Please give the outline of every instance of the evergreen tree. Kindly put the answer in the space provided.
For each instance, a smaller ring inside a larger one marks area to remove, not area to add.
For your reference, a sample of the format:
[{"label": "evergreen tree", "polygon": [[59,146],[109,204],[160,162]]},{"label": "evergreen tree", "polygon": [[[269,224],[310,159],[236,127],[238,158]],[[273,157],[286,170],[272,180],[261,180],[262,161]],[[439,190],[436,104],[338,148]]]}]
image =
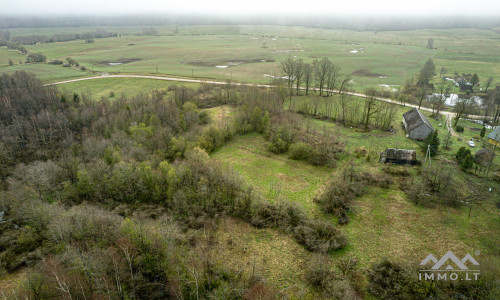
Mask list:
[{"label": "evergreen tree", "polygon": [[484,138],[486,132],[486,128],[484,126],[481,131],[480,136],[482,138]]},{"label": "evergreen tree", "polygon": [[425,152],[430,144],[430,152],[431,156],[434,156],[438,154],[439,150],[440,141],[437,130],[433,131],[435,132],[429,133],[429,134],[424,141],[425,150]]},{"label": "evergreen tree", "polygon": [[471,168],[473,165],[473,160],[471,154],[467,154],[467,155],[460,164],[460,165],[463,170],[467,170]]},{"label": "evergreen tree", "polygon": [[470,149],[464,148],[466,147],[462,147],[457,151],[456,156],[457,160],[458,158],[459,163],[463,163],[462,162],[469,154],[471,157],[471,153]]}]

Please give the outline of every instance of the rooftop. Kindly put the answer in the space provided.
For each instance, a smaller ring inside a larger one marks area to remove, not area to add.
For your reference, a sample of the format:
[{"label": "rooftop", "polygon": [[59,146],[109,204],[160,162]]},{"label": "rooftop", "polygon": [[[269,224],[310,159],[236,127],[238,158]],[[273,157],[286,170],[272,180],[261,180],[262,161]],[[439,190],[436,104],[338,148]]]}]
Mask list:
[{"label": "rooftop", "polygon": [[431,130],[435,130],[434,129],[425,115],[424,115],[416,108],[414,108],[403,114],[403,119],[404,117],[407,127],[407,131],[411,131],[416,128],[422,125],[422,124],[426,124]]}]

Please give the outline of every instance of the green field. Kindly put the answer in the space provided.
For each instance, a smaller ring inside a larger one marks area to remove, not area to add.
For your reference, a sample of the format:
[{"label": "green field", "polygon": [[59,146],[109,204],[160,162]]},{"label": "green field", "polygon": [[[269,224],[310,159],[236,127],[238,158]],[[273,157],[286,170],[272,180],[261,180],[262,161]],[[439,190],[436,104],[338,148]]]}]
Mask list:
[{"label": "green field", "polygon": [[[89,80],[72,82],[59,85],[56,86],[63,91],[82,93],[87,95],[90,94],[94,99],[98,100],[104,97],[113,98],[109,96],[112,91],[117,98],[122,95],[129,97],[130,96],[134,96],[140,93],[147,93],[153,90],[165,90],[172,85],[179,85],[181,84],[171,81],[156,80],[139,78],[105,78],[101,79]],[[184,82],[180,85],[190,88],[196,88],[200,85],[196,83],[186,83]]]},{"label": "green field", "polygon": [[[396,184],[387,190],[378,188],[370,188],[368,193],[355,201],[355,209],[352,215],[352,222],[342,228],[349,236],[349,244],[346,249],[333,254],[333,258],[339,258],[351,253],[359,258],[363,267],[371,265],[385,257],[389,257],[412,264],[417,263],[430,252],[435,253],[444,253],[448,250],[459,252],[478,250],[485,256],[494,255],[496,246],[494,242],[499,220],[491,213],[495,208],[492,203],[488,203],[474,210],[473,214],[468,219],[467,208],[457,209],[440,209],[419,207],[408,201]],[[338,168],[326,169],[310,166],[305,163],[288,159],[286,155],[277,155],[269,153],[265,147],[267,143],[261,135],[253,134],[239,137],[213,154],[213,158],[231,166],[236,170],[266,198],[272,201],[292,201],[301,205],[314,215],[325,218],[331,218],[321,213],[313,199],[341,168],[341,161]],[[367,171],[380,172],[384,167],[375,160],[368,162],[364,159],[358,159],[348,158]],[[381,138],[375,133],[367,141]],[[407,167],[413,172],[416,167]],[[291,240],[289,248],[294,246]],[[249,241],[252,248],[254,243]]]},{"label": "green field", "polygon": [[[158,34],[153,36],[140,36],[141,27],[98,27],[106,30],[120,33],[121,37],[100,39],[88,44],[81,40],[25,46],[31,51],[43,53],[50,60],[72,57],[90,70],[96,72],[157,74],[220,79],[230,79],[247,82],[266,83],[270,81],[269,75],[280,76],[279,63],[290,55],[299,57],[310,63],[315,58],[328,57],[348,73],[365,68],[374,75],[370,77],[354,76],[354,84],[357,90],[382,84],[392,85],[396,88],[417,72],[428,58],[434,58],[437,68],[446,67],[449,74],[476,72],[483,81],[490,76],[500,81],[500,59],[494,50],[500,48],[500,35],[492,30],[465,29],[392,31],[380,32],[320,29],[301,27],[257,26],[178,26],[178,33],[174,34],[172,26],[156,27]],[[25,68],[38,74],[44,81],[56,81],[63,78],[82,77],[90,74],[70,70],[56,72],[60,67],[39,64],[35,67],[26,65],[11,67],[6,66],[9,57],[18,63],[21,55],[0,46],[0,73]],[[34,32],[44,34],[93,31],[96,27],[70,28],[12,29],[13,36]],[[425,49],[428,38],[433,38],[436,49]],[[123,62],[120,66],[108,64]],[[229,66],[223,69],[215,66]]]}]

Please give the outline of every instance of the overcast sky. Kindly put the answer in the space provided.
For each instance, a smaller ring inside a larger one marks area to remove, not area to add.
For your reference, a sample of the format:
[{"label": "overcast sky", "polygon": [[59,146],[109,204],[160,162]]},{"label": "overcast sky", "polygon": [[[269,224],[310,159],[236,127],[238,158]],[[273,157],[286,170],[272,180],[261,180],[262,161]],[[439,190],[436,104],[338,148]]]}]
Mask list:
[{"label": "overcast sky", "polygon": [[329,0],[285,0],[207,0],[203,1],[185,0],[168,1],[156,0],[0,0],[0,14],[18,14],[45,15],[49,14],[66,15],[84,14],[89,15],[150,13],[182,13],[231,15],[238,14],[250,15],[289,14],[311,15],[318,14],[359,14],[382,15],[438,15],[442,14],[449,15],[500,15],[500,0],[386,0]]}]

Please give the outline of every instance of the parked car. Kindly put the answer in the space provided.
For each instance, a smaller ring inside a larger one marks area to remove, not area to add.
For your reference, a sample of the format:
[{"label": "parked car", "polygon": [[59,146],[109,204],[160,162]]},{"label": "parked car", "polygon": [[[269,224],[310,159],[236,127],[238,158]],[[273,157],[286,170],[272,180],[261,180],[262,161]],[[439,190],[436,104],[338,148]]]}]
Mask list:
[{"label": "parked car", "polygon": [[468,143],[470,147],[475,147],[475,143],[473,141],[469,141]]}]

